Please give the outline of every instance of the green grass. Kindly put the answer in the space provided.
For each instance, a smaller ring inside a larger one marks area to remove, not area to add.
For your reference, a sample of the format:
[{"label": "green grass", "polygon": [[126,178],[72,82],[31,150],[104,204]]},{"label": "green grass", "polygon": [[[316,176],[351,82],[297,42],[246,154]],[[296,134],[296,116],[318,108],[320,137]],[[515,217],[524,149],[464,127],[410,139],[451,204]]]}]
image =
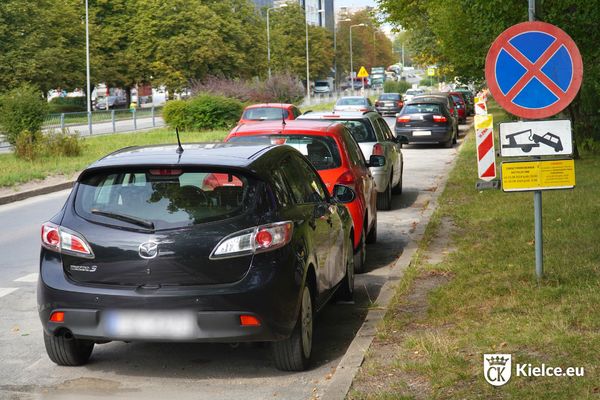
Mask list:
[{"label": "green grass", "polygon": [[[401,332],[410,316],[403,312],[401,307],[415,278],[432,267],[420,261],[418,252],[377,335],[381,340],[398,342],[401,350],[396,355],[395,366],[410,376],[415,376],[428,382],[431,398],[449,398],[584,399],[598,396],[600,389],[599,363],[600,355],[600,243],[599,203],[600,193],[600,156],[588,154],[576,162],[577,187],[573,190],[545,191],[543,195],[545,277],[539,285],[535,276],[533,193],[504,193],[500,191],[475,191],[475,184],[477,179],[474,137],[470,135],[451,175],[433,220],[449,215],[458,228],[452,239],[458,250],[434,268],[450,272],[453,280],[429,294],[429,307],[427,316],[416,322],[424,329],[411,331],[401,337],[393,332]],[[497,388],[486,383],[482,374],[483,353],[508,353],[513,355],[513,377],[507,385]],[[527,363],[557,367],[585,367],[585,377],[516,377],[515,363]],[[351,398],[387,399],[385,386],[380,394],[353,392]],[[497,107],[492,106],[496,124],[506,118]],[[428,234],[435,233],[435,224]],[[366,364],[378,361],[367,359]]]},{"label": "green grass", "polygon": [[[81,155],[77,157],[43,157],[30,162],[17,158],[12,154],[0,154],[0,187],[9,186],[30,181],[36,179],[42,179],[50,175],[61,174],[71,174],[84,168],[92,162],[113,151],[128,146],[167,143],[176,143],[175,133],[169,129],[158,129],[156,130],[132,133],[105,135],[93,137],[87,137],[82,139],[84,147]],[[226,135],[227,131],[207,131],[203,132],[181,132],[181,139],[183,143],[206,141],[221,141]]]},{"label": "green grass", "polygon": [[335,104],[335,102],[329,102],[325,103],[322,103],[308,106],[300,107],[301,112],[305,112],[310,110],[314,112],[319,112],[332,111]]}]

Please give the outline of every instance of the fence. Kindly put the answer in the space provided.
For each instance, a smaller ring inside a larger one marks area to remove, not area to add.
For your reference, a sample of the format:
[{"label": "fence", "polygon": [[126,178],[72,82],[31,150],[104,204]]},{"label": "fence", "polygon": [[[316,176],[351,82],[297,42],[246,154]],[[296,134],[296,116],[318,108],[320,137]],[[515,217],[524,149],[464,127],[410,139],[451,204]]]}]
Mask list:
[{"label": "fence", "polygon": [[368,97],[375,96],[383,92],[383,89],[379,88],[377,89],[364,89],[364,93],[361,89],[354,90],[354,94],[352,90],[348,89],[341,91],[326,93],[315,93],[311,95],[310,99],[305,98],[301,106],[309,106],[323,103],[327,103],[334,102],[341,97],[348,96],[363,96]]}]

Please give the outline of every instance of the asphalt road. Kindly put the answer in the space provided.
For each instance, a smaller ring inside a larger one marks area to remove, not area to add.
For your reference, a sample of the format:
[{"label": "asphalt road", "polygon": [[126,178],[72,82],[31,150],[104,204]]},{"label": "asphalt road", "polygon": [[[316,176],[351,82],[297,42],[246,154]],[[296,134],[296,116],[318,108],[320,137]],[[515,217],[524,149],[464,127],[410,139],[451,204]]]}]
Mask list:
[{"label": "asphalt road", "polygon": [[367,249],[367,273],[357,276],[355,304],[331,304],[317,317],[313,368],[303,373],[286,373],[274,369],[267,347],[254,344],[243,344],[237,347],[217,344],[166,344],[114,342],[96,346],[89,364],[82,367],[60,367],[53,364],[46,355],[43,343],[41,326],[36,309],[36,286],[38,266],[40,225],[60,209],[69,192],[65,191],[29,199],[0,207],[0,256],[0,399],[84,399],[97,398],[132,399],[261,399],[309,399],[326,391],[330,377],[363,321],[370,303],[376,298],[393,262],[411,239],[411,233],[421,220],[423,210],[442,179],[447,176],[449,165],[457,153],[457,148],[445,149],[438,146],[413,145],[403,148],[405,162],[403,195],[394,197],[392,211],[378,213],[378,242]]}]

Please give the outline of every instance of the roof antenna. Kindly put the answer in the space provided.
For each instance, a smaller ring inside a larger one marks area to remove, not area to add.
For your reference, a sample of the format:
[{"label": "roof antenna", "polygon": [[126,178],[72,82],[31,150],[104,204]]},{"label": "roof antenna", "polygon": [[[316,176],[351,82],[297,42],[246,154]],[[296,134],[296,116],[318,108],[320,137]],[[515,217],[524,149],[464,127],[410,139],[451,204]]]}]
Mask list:
[{"label": "roof antenna", "polygon": [[176,151],[177,153],[181,155],[184,151],[184,149],[182,147],[180,140],[178,127],[176,127],[176,134],[178,143],[178,147]]}]

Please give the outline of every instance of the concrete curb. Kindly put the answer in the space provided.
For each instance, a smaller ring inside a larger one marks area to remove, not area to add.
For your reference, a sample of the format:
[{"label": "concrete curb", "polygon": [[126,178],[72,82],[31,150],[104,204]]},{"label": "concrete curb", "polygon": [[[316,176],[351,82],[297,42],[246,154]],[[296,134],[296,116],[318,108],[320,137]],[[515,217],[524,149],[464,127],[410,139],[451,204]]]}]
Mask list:
[{"label": "concrete curb", "polygon": [[[441,180],[424,212],[422,220],[410,236],[410,241],[394,264],[388,276],[388,280],[384,284],[376,301],[377,307],[369,310],[362,325],[336,369],[320,400],[344,400],[371,344],[377,332],[377,326],[384,318],[390,303],[396,291],[396,285],[403,276],[404,272],[410,263],[419,246],[432,215],[437,208],[439,196],[444,192],[449,174]],[[473,127],[473,121],[467,126],[465,138]],[[458,155],[450,165],[450,171],[454,169]],[[462,142],[457,152],[462,152]]]},{"label": "concrete curb", "polygon": [[17,192],[13,194],[2,196],[0,198],[0,205],[2,205],[26,199],[37,196],[51,193],[63,190],[72,188],[75,181],[68,181],[52,185],[44,186],[39,188]]}]

